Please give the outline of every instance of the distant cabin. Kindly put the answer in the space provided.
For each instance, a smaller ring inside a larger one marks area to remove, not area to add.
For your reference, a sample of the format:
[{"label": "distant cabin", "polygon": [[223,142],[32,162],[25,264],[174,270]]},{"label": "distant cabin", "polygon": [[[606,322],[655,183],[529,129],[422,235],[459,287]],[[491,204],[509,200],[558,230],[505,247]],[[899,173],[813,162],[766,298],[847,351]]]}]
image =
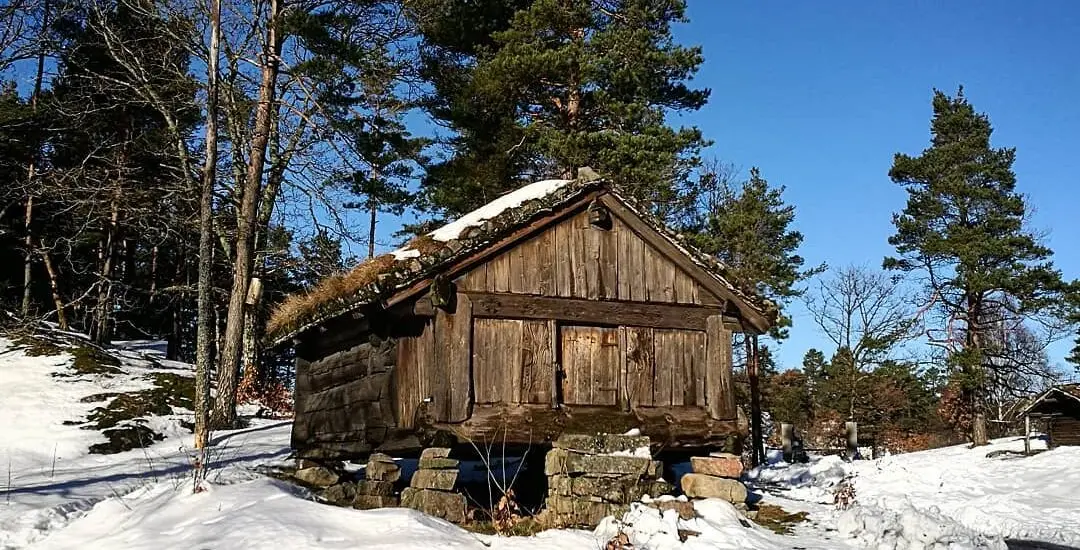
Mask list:
[{"label": "distant cabin", "polygon": [[1033,420],[1041,420],[1045,422],[1050,447],[1063,446],[1080,446],[1080,384],[1066,384],[1052,387],[1035,399],[1022,413]]},{"label": "distant cabin", "polygon": [[348,273],[330,277],[308,293],[290,297],[273,315],[268,328],[274,344],[292,343],[296,353],[295,418],[291,444],[301,457],[337,459],[362,456],[374,451],[407,452],[440,440],[440,444],[492,442],[522,445],[544,444],[564,432],[621,433],[637,428],[664,449],[705,450],[730,446],[748,431],[737,406],[732,377],[732,332],[764,333],[774,320],[774,308],[735,286],[719,262],[688,245],[618,189],[600,180],[543,180],[518,189],[386,255],[369,260]]}]

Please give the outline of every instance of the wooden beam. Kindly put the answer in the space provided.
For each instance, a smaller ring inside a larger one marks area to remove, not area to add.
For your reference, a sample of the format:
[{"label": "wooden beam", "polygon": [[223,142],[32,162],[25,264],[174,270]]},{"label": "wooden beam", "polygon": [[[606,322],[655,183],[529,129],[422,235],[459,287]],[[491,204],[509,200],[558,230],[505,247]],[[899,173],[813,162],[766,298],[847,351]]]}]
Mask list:
[{"label": "wooden beam", "polygon": [[634,408],[628,412],[616,407],[566,405],[554,410],[545,404],[486,404],[475,406],[471,417],[463,423],[438,423],[420,428],[444,431],[455,435],[461,442],[504,442],[508,444],[542,444],[555,440],[563,433],[622,433],[635,428],[651,438],[653,449],[694,449],[713,450],[727,447],[729,438],[745,436],[745,426],[736,419],[720,420],[710,418],[704,409],[696,406]]},{"label": "wooden beam", "polygon": [[604,194],[597,199],[606,206],[635,232],[640,237],[674,263],[679,268],[691,276],[711,292],[734,303],[742,315],[754,329],[760,332],[766,331],[770,324],[768,320],[725,285],[715,279],[713,275],[695,262],[684,252],[646,223],[635,213],[610,194]]},{"label": "wooden beam", "polygon": [[[706,331],[708,317],[722,315],[721,308],[687,304],[671,304],[589,300],[572,298],[545,297],[529,295],[490,293],[466,293],[471,300],[475,317],[513,318],[522,319],[547,319],[588,324],[634,326]],[[737,326],[737,319],[729,317],[725,321]]]}]

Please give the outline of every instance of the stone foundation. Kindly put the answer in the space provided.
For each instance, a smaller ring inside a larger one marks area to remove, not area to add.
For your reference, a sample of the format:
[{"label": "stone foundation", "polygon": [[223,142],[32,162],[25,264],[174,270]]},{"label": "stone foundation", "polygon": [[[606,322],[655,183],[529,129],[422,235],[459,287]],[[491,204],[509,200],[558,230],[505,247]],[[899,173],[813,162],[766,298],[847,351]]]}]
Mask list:
[{"label": "stone foundation", "polygon": [[365,468],[365,480],[356,483],[356,494],[353,501],[353,506],[360,509],[367,509],[389,507],[395,507],[399,505],[399,499],[394,496],[394,483],[401,478],[400,468],[388,455],[376,453],[371,455]]},{"label": "stone foundation", "polygon": [[412,508],[433,516],[442,518],[455,523],[461,523],[465,521],[466,500],[464,495],[452,491],[457,480],[459,461],[448,458],[450,449],[444,448],[430,448],[424,450],[418,464],[419,468],[413,476],[409,487],[403,490],[401,497],[401,506]]},{"label": "stone foundation", "polygon": [[673,489],[672,485],[660,479],[662,468],[660,461],[653,461],[648,454],[650,442],[649,437],[610,435],[589,436],[566,434],[555,441],[545,460],[545,473],[548,477],[547,509],[552,521],[559,526],[593,527],[604,517],[610,515],[620,516],[629,509],[629,504],[639,500],[646,494],[653,496],[669,493]]}]

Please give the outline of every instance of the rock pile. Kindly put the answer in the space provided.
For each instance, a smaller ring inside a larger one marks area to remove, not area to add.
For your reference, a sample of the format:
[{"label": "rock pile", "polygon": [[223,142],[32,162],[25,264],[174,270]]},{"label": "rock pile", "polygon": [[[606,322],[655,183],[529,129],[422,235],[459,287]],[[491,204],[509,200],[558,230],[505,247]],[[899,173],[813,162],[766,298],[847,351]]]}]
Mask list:
[{"label": "rock pile", "polygon": [[681,486],[684,493],[690,498],[718,498],[738,505],[745,504],[748,494],[747,489],[738,479],[742,474],[743,468],[740,458],[735,455],[722,453],[707,457],[691,457],[691,464],[693,473],[686,473],[681,480]]},{"label": "rock pile", "polygon": [[450,448],[428,448],[423,451],[418,464],[418,469],[413,476],[409,487],[403,490],[401,497],[401,505],[459,524],[465,520],[466,500],[464,495],[453,491],[458,475],[459,460],[449,458]]},{"label": "rock pile", "polygon": [[399,505],[399,499],[394,496],[394,485],[401,477],[400,467],[387,455],[380,453],[376,453],[371,455],[365,468],[365,480],[356,482],[356,495],[353,501],[353,506],[360,509],[368,509],[388,507],[395,507]]},{"label": "rock pile", "polygon": [[641,436],[607,435],[592,436],[567,434],[557,439],[545,458],[545,473],[548,477],[547,509],[552,521],[558,526],[594,526],[604,517],[610,515],[620,516],[629,509],[629,504],[646,495],[656,496],[670,492],[674,487],[661,479],[662,463],[652,460],[649,454],[650,438]]}]

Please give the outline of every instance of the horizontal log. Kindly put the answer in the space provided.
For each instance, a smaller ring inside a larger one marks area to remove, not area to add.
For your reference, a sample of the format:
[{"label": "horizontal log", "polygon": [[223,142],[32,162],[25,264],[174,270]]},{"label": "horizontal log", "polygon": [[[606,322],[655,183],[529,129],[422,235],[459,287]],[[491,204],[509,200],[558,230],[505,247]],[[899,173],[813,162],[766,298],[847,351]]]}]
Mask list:
[{"label": "horizontal log", "polygon": [[[685,304],[668,304],[610,301],[596,301],[584,299],[549,297],[513,294],[475,293],[468,294],[472,306],[473,317],[490,317],[528,319],[550,319],[591,324],[618,325],[705,331],[708,316],[723,314],[722,308]],[[725,317],[725,324],[739,325],[735,318]]]},{"label": "horizontal log", "polygon": [[712,420],[703,408],[689,406],[636,408],[627,412],[614,407],[586,406],[567,406],[557,409],[538,404],[474,405],[472,417],[460,424],[436,423],[421,428],[449,432],[461,442],[471,441],[478,444],[495,441],[521,445],[544,444],[555,440],[563,433],[623,433],[636,428],[651,439],[654,449],[712,449],[726,447],[729,437],[744,437],[747,429],[744,419]]}]

